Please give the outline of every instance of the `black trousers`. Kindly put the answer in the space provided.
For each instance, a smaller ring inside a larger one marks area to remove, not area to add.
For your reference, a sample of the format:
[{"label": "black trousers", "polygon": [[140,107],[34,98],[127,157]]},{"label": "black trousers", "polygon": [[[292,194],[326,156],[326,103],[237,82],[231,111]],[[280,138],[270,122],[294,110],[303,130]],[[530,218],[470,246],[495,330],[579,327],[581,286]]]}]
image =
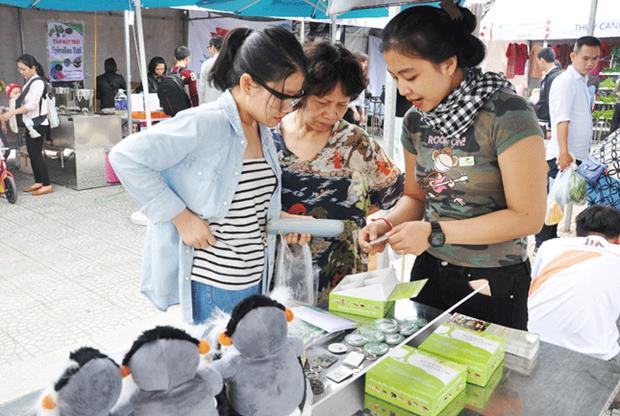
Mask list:
[{"label": "black trousers", "polygon": [[39,126],[34,129],[42,136],[37,138],[32,138],[26,129],[26,141],[27,151],[30,159],[35,181],[35,183],[40,183],[44,186],[50,185],[48,170],[42,155],[43,143],[49,132],[49,126]]},{"label": "black trousers", "polygon": [[417,302],[444,310],[453,305],[473,291],[469,284],[470,280],[486,279],[489,283],[491,296],[476,294],[455,310],[460,313],[483,320],[518,329],[527,330],[528,314],[527,301],[531,278],[531,270],[529,260],[525,262],[501,267],[487,268],[471,268],[454,265],[443,261],[426,252],[417,257],[411,272],[411,280],[420,280],[428,277],[428,281],[418,296],[411,299]]}]

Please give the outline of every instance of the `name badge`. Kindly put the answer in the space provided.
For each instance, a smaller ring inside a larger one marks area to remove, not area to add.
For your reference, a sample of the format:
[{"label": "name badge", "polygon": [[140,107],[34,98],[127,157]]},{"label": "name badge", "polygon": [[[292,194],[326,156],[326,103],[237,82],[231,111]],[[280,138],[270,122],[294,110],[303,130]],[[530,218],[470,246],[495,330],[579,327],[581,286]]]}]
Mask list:
[{"label": "name badge", "polygon": [[459,160],[459,166],[464,167],[474,166],[475,165],[475,161],[473,156],[468,156],[466,157],[460,157]]}]

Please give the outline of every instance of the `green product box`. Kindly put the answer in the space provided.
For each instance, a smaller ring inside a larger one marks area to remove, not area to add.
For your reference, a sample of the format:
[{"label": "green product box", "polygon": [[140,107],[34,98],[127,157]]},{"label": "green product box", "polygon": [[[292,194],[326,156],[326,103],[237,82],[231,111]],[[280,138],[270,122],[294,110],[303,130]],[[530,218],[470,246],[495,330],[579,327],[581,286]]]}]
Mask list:
[{"label": "green product box", "polygon": [[393,349],[387,356],[368,371],[365,377],[365,392],[370,395],[410,412],[423,416],[438,416],[460,394],[464,392],[466,381],[466,367],[429,354],[408,346]]},{"label": "green product box", "polygon": [[505,340],[500,337],[483,333],[478,333],[448,322],[439,327],[420,345],[420,349],[427,352],[461,364],[467,367],[467,382],[480,386],[486,386],[494,371],[503,361],[505,349]]},{"label": "green product box", "polygon": [[465,391],[465,403],[470,406],[476,409],[484,409],[503,376],[504,365],[500,365],[494,372],[490,379],[485,387],[481,387],[473,384],[467,383]]},{"label": "green product box", "polygon": [[399,281],[393,268],[388,268],[373,271],[349,275],[342,279],[336,287],[329,294],[329,311],[338,312],[375,318],[381,318],[386,316],[393,310],[395,301],[399,299],[407,299],[417,295],[425,284],[427,280],[403,283]]},{"label": "green product box", "polygon": [[[367,394],[365,394],[364,403],[365,408],[370,412],[369,415],[374,416],[419,416],[416,414],[403,409]],[[458,416],[464,408],[466,399],[465,393],[463,392],[456,396],[437,416]]]}]

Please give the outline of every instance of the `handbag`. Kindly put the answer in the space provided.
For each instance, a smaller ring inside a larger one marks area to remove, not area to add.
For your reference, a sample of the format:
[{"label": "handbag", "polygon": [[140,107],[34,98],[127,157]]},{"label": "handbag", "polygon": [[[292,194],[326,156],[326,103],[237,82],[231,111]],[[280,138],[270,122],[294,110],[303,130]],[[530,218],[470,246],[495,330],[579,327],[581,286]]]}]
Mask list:
[{"label": "handbag", "polygon": [[595,185],[587,184],[587,197],[589,206],[596,205],[600,205],[609,206],[620,210],[620,182],[619,180],[608,175],[604,174],[599,177]]},{"label": "handbag", "polygon": [[606,166],[591,156],[589,156],[577,167],[576,172],[579,174],[592,186],[596,185],[599,179],[605,170]]}]

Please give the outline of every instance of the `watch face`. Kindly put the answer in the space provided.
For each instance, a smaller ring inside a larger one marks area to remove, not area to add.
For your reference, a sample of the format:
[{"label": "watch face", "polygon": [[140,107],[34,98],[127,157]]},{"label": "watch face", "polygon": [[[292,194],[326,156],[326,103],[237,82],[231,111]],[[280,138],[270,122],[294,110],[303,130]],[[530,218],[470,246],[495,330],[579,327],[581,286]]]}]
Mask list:
[{"label": "watch face", "polygon": [[438,247],[443,246],[443,245],[445,241],[445,235],[442,233],[434,233],[431,238],[431,245],[435,247]]}]

